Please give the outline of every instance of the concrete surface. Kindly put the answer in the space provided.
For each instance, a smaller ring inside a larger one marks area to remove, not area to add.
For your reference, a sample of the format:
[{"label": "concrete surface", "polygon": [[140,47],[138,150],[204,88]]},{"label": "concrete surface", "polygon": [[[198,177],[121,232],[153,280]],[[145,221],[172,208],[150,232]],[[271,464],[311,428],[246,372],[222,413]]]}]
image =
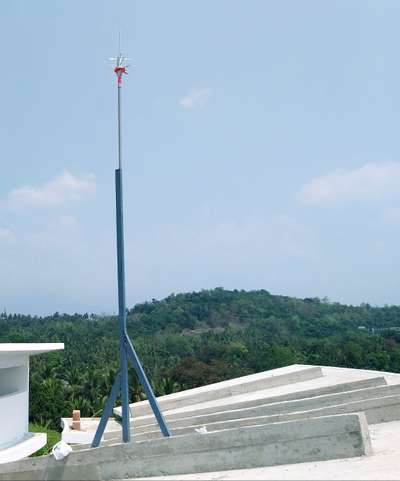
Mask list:
[{"label": "concrete surface", "polygon": [[[227,411],[223,411],[209,415],[185,417],[170,423],[172,428],[180,428],[190,426],[199,426],[244,419],[263,418],[265,423],[288,421],[296,419],[303,419],[321,416],[347,413],[354,412],[365,412],[369,423],[385,422],[400,419],[400,395],[395,396],[380,397],[357,401],[351,401],[340,404],[320,408],[314,407],[309,410],[305,409],[292,412],[283,412],[274,414],[269,410],[269,406],[258,406],[254,408],[243,409]],[[135,428],[134,433],[142,433],[155,430],[155,425],[148,425]]]},{"label": "concrete surface", "polygon": [[[61,418],[62,436],[62,440],[69,444],[75,444],[90,445],[92,442],[97,429],[98,423],[100,422],[100,418],[81,418],[81,430],[72,430],[72,418]],[[109,419],[107,426],[107,432],[102,436],[102,440],[112,438],[118,437],[121,430],[121,424],[113,419]]]},{"label": "concrete surface", "polygon": [[[168,421],[169,416],[180,416],[181,413],[190,412],[194,410],[201,412],[202,408],[207,412],[218,412],[233,408],[224,406],[233,405],[253,405],[254,401],[259,400],[263,404],[266,399],[279,397],[291,399],[291,397],[303,396],[306,392],[315,392],[326,389],[335,392],[337,386],[340,391],[342,385],[349,385],[350,389],[356,386],[352,383],[370,382],[374,385],[391,384],[400,384],[400,375],[391,373],[363,370],[322,366],[322,376],[316,378],[303,380],[274,387],[238,394],[232,395],[207,401],[200,401],[195,404],[185,405],[174,409],[162,410]],[[140,403],[134,403],[131,411],[134,416],[132,417],[133,433],[137,426],[155,423],[153,414],[140,415],[136,406],[149,404],[145,401]],[[104,437],[108,439],[118,437],[120,429],[116,429],[108,423]],[[92,430],[96,430],[99,418],[86,418],[85,422],[87,426],[93,425]],[[272,373],[281,373],[288,369],[293,370],[293,366],[282,368],[270,371]],[[207,386],[195,389],[206,389]],[[297,370],[298,365],[294,365]]]},{"label": "concrete surface", "polygon": [[[240,418],[209,423],[196,423],[192,420],[188,421],[189,425],[178,427],[172,426],[172,435],[181,435],[193,433],[197,429],[204,427],[210,432],[240,427],[264,424],[269,424],[299,419],[311,419],[317,416],[343,414],[358,411],[357,406],[351,405],[341,409],[336,407],[323,410],[299,412],[286,415],[265,416]],[[359,411],[365,413],[367,418],[374,422],[387,422],[387,420],[400,419],[399,399],[396,399],[394,403],[392,398],[385,399],[382,406],[382,400],[378,399],[372,400],[364,406],[364,411]],[[140,432],[135,431],[135,440],[155,439],[163,437],[157,429]],[[110,444],[116,441],[112,439],[109,439],[104,442]]]},{"label": "concrete surface", "polygon": [[265,480],[325,480],[329,481],[338,480],[375,480],[379,481],[400,479],[400,421],[369,425],[373,455],[353,458],[347,458],[317,462],[309,462],[251,469],[233,470],[194,474],[144,478],[135,478],[136,480],[145,479],[149,481],[217,481],[252,480],[256,481]]},{"label": "concrete surface", "polygon": [[[172,474],[175,480],[179,473],[192,473],[200,479],[206,479],[206,471],[214,471],[216,477],[241,476],[246,472],[261,476],[269,465],[276,463],[287,463],[290,472],[298,466],[310,466],[306,459],[314,459],[313,466],[335,461],[323,461],[317,456],[341,457],[338,463],[344,462],[350,456],[356,456],[360,463],[368,463],[378,455],[370,450],[369,425],[373,434],[389,421],[400,427],[400,374],[321,366],[319,370],[308,371],[306,366],[289,366],[280,369],[245,377],[245,384],[240,378],[168,396],[164,414],[174,436],[168,439],[162,437],[146,402],[138,403],[140,410],[134,405],[131,426],[134,441],[128,445],[121,443],[120,425],[113,419],[108,423],[101,448],[93,450],[87,445],[75,445],[73,453],[61,464],[48,457],[25,460],[0,466],[0,479],[109,479]],[[359,418],[357,430],[335,426],[336,432],[326,419],[349,419],[355,415]],[[94,433],[99,419],[81,419],[87,433]],[[365,456],[359,457],[353,450],[361,447]],[[197,434],[194,430],[206,427],[207,434]],[[357,473],[353,472],[352,478],[357,479]]]},{"label": "concrete surface", "polygon": [[[399,385],[383,386],[375,388],[369,388],[339,393],[334,393],[296,400],[271,403],[266,400],[259,400],[247,403],[248,408],[241,408],[242,404],[237,405],[231,404],[226,406],[225,409],[210,409],[211,413],[206,409],[200,410],[200,414],[198,410],[177,414],[173,416],[166,415],[166,419],[171,427],[177,425],[181,419],[191,419],[199,421],[196,424],[209,422],[209,420],[217,420],[221,413],[227,415],[230,413],[240,415],[240,417],[261,416],[259,415],[267,416],[276,414],[306,411],[344,404],[364,400],[396,395],[400,395],[400,383]],[[141,430],[156,426],[154,423],[145,424],[143,421],[139,423],[134,419],[133,424],[136,431],[141,433]]]},{"label": "concrete surface", "polygon": [[[383,376],[319,388],[276,396],[228,404],[220,406],[197,409],[197,405],[192,405],[190,411],[182,411],[175,414],[165,414],[165,415],[173,434],[188,434],[194,432],[194,427],[199,427],[199,423],[193,422],[189,428],[175,428],[175,420],[194,416],[218,413],[224,410],[236,410],[245,407],[250,407],[268,404],[278,412],[285,412],[284,405],[289,405],[288,411],[312,409],[312,405],[307,407],[307,402],[311,401],[317,406],[323,405],[324,394],[328,393],[332,395],[342,393],[342,399],[351,399],[352,394],[356,397],[373,397],[373,394],[386,393],[370,387],[385,387],[387,393],[400,392],[400,385],[387,386]],[[72,431],[69,426],[73,420],[69,418],[61,418],[63,428],[62,439],[68,443],[81,444],[86,448],[91,442],[100,418],[82,418],[82,431]],[[162,436],[159,428],[151,415],[133,419],[132,435],[138,440],[147,439],[154,439]],[[109,420],[104,438],[107,444],[120,440],[121,425],[113,420]],[[224,428],[224,422],[204,423],[212,429],[218,430]],[[278,400],[295,399],[302,399],[304,404],[302,405],[283,402],[278,405]],[[245,425],[250,425],[245,422],[241,423],[233,421],[230,427]],[[336,404],[340,398],[332,397],[330,404]]]},{"label": "concrete surface", "polygon": [[[169,414],[170,410],[165,414],[165,418],[170,421],[184,417],[189,413],[195,415],[211,414],[225,410],[239,409],[266,404],[280,403],[280,402],[311,398],[328,394],[334,394],[347,392],[369,388],[373,387],[386,386],[386,382],[384,376],[379,377],[334,385],[313,389],[274,396],[268,396],[268,392],[264,390],[261,392],[265,393],[266,397],[259,397],[251,400],[243,401],[235,401],[235,397],[225,398],[226,403],[217,405],[211,405],[207,407],[198,408],[199,404],[193,405],[187,409],[179,410],[175,413]],[[136,426],[146,424],[151,417],[143,417],[134,417],[133,424]],[[233,400],[228,403],[228,399]]]},{"label": "concrete surface", "polygon": [[50,456],[34,459],[28,459],[4,465],[0,471],[0,480],[43,479],[78,480],[107,480],[113,478],[120,478],[168,474],[173,475],[195,471],[204,472],[236,468],[265,466],[306,461],[313,461],[371,454],[371,447],[367,423],[364,414],[349,414],[289,422],[227,430],[204,434],[195,434],[142,442],[135,442],[86,450],[72,453],[63,461],[56,461]]},{"label": "concrete surface", "polygon": [[[208,401],[260,390],[299,382],[317,378],[322,376],[322,371],[319,366],[293,365],[264,372],[258,373],[200,387],[162,396],[157,399],[160,406],[164,411]],[[130,405],[133,417],[152,413],[151,409],[147,400],[139,402]],[[114,412],[117,416],[121,416],[121,407],[115,407]]]},{"label": "concrete surface", "polygon": [[[205,425],[209,431],[258,424],[262,422],[266,424],[288,420],[313,418],[318,415],[329,415],[346,412],[350,412],[365,408],[371,421],[379,420],[380,422],[394,419],[398,413],[396,406],[397,399],[386,400],[381,407],[379,400],[366,404],[348,404],[354,398],[366,398],[398,391],[400,376],[395,374],[342,368],[323,367],[323,376],[314,379],[249,393],[245,395],[238,395],[192,405],[164,412],[173,434],[180,435],[193,433],[195,429]],[[135,440],[155,439],[162,436],[152,414],[133,418],[132,436]],[[121,442],[121,428],[113,422],[106,428],[104,445]],[[262,410],[256,411],[249,410],[239,411],[242,406],[259,406],[273,409],[280,414],[273,415],[269,412],[263,414]],[[85,419],[85,423],[93,423],[93,432],[97,426],[97,420]],[[291,406],[287,413],[280,406],[279,399],[283,406]],[[383,391],[373,389],[374,386],[386,386]],[[303,404],[285,402],[286,399],[292,399]],[[345,405],[331,405],[341,399]],[[299,387],[300,391],[293,391],[293,387]],[[79,449],[85,449],[89,445],[82,445]],[[207,413],[216,414],[207,418]],[[318,407],[325,403],[325,409]],[[316,413],[313,409],[320,409]],[[386,385],[387,379],[390,384]]]},{"label": "concrete surface", "polygon": [[[242,402],[251,402],[258,399],[265,399],[277,396],[296,396],[297,393],[302,391],[317,390],[325,388],[331,388],[335,391],[335,386],[345,383],[350,383],[362,381],[369,381],[374,378],[380,377],[384,379],[384,384],[400,384],[400,376],[392,373],[388,373],[373,371],[322,366],[322,377],[290,383],[275,387],[249,392],[242,394],[226,396],[226,397],[203,402],[199,401],[194,405],[190,405],[168,410],[162,409],[165,415],[177,414],[205,408],[217,408],[226,406],[228,404],[238,404]],[[140,424],[142,419],[154,419],[153,414],[140,415],[135,407],[138,403],[134,403],[131,412],[136,423]]]}]

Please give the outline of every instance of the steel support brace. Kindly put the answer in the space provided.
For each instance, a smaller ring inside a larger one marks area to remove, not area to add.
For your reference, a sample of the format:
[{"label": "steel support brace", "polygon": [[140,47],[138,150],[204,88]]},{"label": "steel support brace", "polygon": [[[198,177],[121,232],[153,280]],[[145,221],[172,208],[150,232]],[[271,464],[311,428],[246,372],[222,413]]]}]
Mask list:
[{"label": "steel support brace", "polygon": [[171,436],[171,434],[153,391],[138,357],[132,344],[128,336],[127,339],[127,353],[130,358],[134,368],[137,374],[139,379],[143,386],[148,399],[152,409],[163,435],[167,437]]},{"label": "steel support brace", "polygon": [[96,431],[91,447],[98,447],[100,443],[109,417],[113,408],[114,403],[120,392],[121,384],[121,373],[119,372],[115,380],[108,398],[105,405],[100,422]]},{"label": "steel support brace", "polygon": [[[144,389],[155,417],[164,436],[168,438],[171,434],[153,391],[151,386],[129,337],[125,336],[124,349],[121,345],[121,350],[126,361],[129,356],[134,369]],[[101,441],[108,419],[111,414],[113,406],[119,394],[123,394],[123,373],[121,369],[115,380],[110,394],[106,402],[101,419],[94,438],[91,447],[98,447]],[[122,424],[123,432],[123,442],[130,442],[129,402],[128,398],[126,404],[128,412],[127,414],[128,424]],[[127,362],[126,365],[126,376],[127,374]]]}]

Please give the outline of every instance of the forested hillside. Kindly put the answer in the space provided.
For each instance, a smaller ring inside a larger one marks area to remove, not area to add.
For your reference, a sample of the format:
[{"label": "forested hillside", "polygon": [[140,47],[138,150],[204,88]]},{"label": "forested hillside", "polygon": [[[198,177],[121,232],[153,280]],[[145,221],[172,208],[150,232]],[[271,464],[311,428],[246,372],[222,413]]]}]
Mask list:
[{"label": "forested hillside", "polygon": [[[170,296],[163,300],[140,304],[128,311],[128,329],[148,374],[158,395],[294,363],[303,363],[342,366],[400,372],[400,334],[391,328],[400,327],[400,307],[393,306],[380,308],[364,305],[357,307],[342,305],[315,298],[301,299],[272,295],[264,290],[247,292],[218,289]],[[109,392],[117,370],[118,338],[117,318],[84,314],[69,315],[56,313],[48,317],[39,317],[1,314],[0,319],[0,342],[65,342],[65,351],[32,357],[31,366],[31,421],[56,426],[60,416],[70,416],[72,409],[80,409],[84,416],[98,415]],[[132,372],[130,397],[132,401],[145,398]]]}]

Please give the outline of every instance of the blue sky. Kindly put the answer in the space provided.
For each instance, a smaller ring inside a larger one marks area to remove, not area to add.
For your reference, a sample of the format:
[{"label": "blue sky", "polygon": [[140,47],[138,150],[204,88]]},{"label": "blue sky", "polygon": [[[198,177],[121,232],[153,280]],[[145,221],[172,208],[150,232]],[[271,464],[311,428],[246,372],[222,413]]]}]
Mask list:
[{"label": "blue sky", "polygon": [[242,0],[70,1],[3,0],[0,4],[0,47],[3,71],[0,81],[0,137],[2,168],[0,179],[0,306],[10,312],[42,313],[61,312],[116,312],[116,282],[114,207],[114,169],[116,165],[116,84],[108,58],[116,55],[118,30],[122,32],[122,47],[135,66],[126,78],[123,92],[127,305],[179,292],[217,287],[268,290],[273,293],[302,297],[318,296],[345,303],[399,304],[400,265],[398,252],[400,228],[400,101],[399,34],[400,5],[399,1]]}]

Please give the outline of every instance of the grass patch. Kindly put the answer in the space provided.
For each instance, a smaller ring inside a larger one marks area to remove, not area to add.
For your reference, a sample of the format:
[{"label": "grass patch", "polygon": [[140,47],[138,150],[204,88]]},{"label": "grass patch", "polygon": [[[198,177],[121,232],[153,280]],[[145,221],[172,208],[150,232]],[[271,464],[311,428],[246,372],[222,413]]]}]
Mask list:
[{"label": "grass patch", "polygon": [[42,448],[38,451],[31,455],[34,456],[42,456],[48,454],[56,443],[60,441],[61,437],[61,433],[57,431],[48,428],[48,427],[33,423],[29,423],[29,432],[42,433],[47,433],[47,444]]}]

